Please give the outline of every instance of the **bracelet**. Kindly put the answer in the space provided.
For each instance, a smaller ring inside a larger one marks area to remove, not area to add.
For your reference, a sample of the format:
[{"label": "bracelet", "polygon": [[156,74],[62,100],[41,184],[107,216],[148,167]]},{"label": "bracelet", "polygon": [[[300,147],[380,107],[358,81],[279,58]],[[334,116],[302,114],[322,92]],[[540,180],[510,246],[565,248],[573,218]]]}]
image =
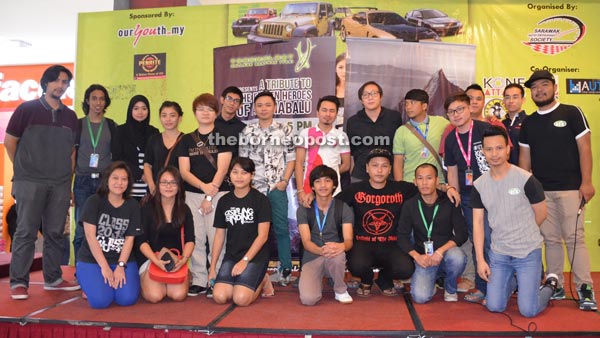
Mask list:
[{"label": "bracelet", "polygon": [[451,189],[455,189],[456,191],[456,188],[455,187],[448,184],[446,184],[446,192],[450,190]]},{"label": "bracelet", "polygon": [[289,180],[284,177],[282,177],[281,180],[282,181],[286,182],[286,184],[289,183]]},{"label": "bracelet", "polygon": [[444,258],[444,255],[440,254],[437,250],[433,252],[437,254],[442,258]]}]

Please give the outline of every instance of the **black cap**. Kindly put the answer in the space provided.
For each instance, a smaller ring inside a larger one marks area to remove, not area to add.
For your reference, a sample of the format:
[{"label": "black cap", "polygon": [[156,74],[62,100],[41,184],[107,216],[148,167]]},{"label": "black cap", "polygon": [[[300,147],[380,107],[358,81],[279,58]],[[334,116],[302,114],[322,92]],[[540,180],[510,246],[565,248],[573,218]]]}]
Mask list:
[{"label": "black cap", "polygon": [[524,83],[525,87],[530,88],[533,83],[534,82],[541,79],[546,79],[551,81],[555,84],[555,79],[553,75],[549,71],[545,70],[538,70],[534,72],[533,73],[528,80]]},{"label": "black cap", "polygon": [[410,89],[406,94],[404,98],[405,100],[409,100],[418,101],[429,104],[429,97],[428,93],[424,90],[420,89]]},{"label": "black cap", "polygon": [[367,156],[367,162],[368,162],[373,158],[378,157],[382,157],[386,158],[391,162],[389,163],[393,163],[393,159],[392,155],[389,150],[381,148],[375,148],[370,151]]}]

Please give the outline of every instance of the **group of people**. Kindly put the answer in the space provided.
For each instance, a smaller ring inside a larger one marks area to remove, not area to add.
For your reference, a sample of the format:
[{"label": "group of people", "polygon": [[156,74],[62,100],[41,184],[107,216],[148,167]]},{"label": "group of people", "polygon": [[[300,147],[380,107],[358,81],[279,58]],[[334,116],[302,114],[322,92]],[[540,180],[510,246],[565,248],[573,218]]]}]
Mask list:
[{"label": "group of people", "polygon": [[[178,130],[183,111],[177,102],[165,101],[158,111],[163,132],[150,125],[149,99],[139,94],[131,98],[125,124],[119,126],[104,115],[111,101],[107,89],[97,84],[87,88],[82,106],[85,116],[80,119],[59,101],[73,75],[64,67],[52,66],[42,76],[43,97],[19,106],[8,124],[5,146],[14,166],[13,192],[19,216],[11,264],[11,298],[28,299],[28,270],[33,258],[33,243],[41,222],[44,233],[44,288],[48,290],[78,290],[80,285],[92,308],[104,308],[115,302],[123,306],[135,303],[140,293],[150,303],[205,294],[216,302],[247,306],[260,296],[275,295],[267,269],[270,257],[268,241],[272,226],[278,257],[278,284],[288,286],[292,272],[287,188],[294,174],[297,188],[297,221],[302,245],[299,290],[301,304],[314,305],[322,298],[323,277],[332,279],[335,300],[345,304],[354,301],[347,288],[356,284],[356,296],[370,298],[375,285],[383,296],[396,296],[404,280],[411,279],[410,292],[415,303],[426,303],[434,297],[437,284],[444,289],[444,301],[456,302],[461,291],[467,301],[485,304],[490,311],[503,311],[517,287],[519,310],[527,318],[542,312],[550,299],[564,299],[563,242],[572,263],[580,310],[597,310],[583,228],[583,207],[594,195],[590,130],[581,109],[555,101],[556,81],[548,71],[535,71],[525,84],[539,110],[528,116],[521,110],[526,92],[520,84],[511,84],[504,89],[504,102],[508,112],[503,121],[483,116],[484,92],[477,84],[445,99],[446,118],[429,114],[429,94],[420,88],[407,91],[402,106],[408,120],[403,125],[401,112],[382,107],[383,88],[373,80],[362,85],[357,94],[364,107],[347,121],[346,132],[336,128],[340,101],[336,96],[323,96],[317,104],[317,124],[294,135],[291,126],[273,119],[278,105],[272,93],[263,90],[252,99],[257,121],[246,125],[235,116],[244,96],[237,87],[227,87],[219,98],[205,92],[194,99],[192,107],[198,126],[188,135]],[[72,169],[75,216],[76,284],[62,279],[60,264],[64,218],[69,206]],[[151,264],[164,271],[177,271],[189,265],[191,279],[173,285],[152,279]],[[156,254],[172,249],[180,253],[171,262]],[[546,275],[543,271],[541,247],[546,244]],[[343,183],[343,174],[350,173],[351,182]],[[346,268],[354,279],[345,280]]]}]

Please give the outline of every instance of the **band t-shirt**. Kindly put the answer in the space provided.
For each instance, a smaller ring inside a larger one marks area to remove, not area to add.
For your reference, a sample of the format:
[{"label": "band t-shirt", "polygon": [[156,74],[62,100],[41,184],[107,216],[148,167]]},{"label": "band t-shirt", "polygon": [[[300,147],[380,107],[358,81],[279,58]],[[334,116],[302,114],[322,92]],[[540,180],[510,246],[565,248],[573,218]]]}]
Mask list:
[{"label": "band t-shirt", "polygon": [[396,243],[398,223],[404,201],[415,195],[418,191],[414,184],[403,181],[398,182],[394,181],[387,181],[385,187],[381,189],[372,188],[368,180],[352,184],[338,195],[344,202],[353,208],[354,214],[354,236],[356,241],[386,243],[391,242]]},{"label": "band t-shirt", "polygon": [[[140,208],[138,202],[132,198],[126,199],[121,206],[115,207],[109,202],[107,197],[102,197],[98,194],[94,194],[88,198],[84,205],[81,218],[82,222],[90,223],[96,226],[96,238],[108,263],[115,264],[118,262],[125,240],[126,236],[136,236],[142,233],[141,214]],[[80,249],[77,254],[77,260],[86,263],[97,263],[91,252],[87,239],[84,240]],[[134,261],[134,254],[130,254],[128,261]]]},{"label": "band t-shirt", "polygon": [[[253,187],[246,196],[239,198],[231,191],[219,199],[216,209],[214,223],[214,228],[222,228],[227,230],[226,243],[224,258],[229,260],[238,261],[244,257],[258,235],[258,228],[260,223],[265,222],[271,222],[271,206],[267,197]],[[251,261],[256,262],[265,261],[269,259],[269,253],[268,246],[266,243]]]}]

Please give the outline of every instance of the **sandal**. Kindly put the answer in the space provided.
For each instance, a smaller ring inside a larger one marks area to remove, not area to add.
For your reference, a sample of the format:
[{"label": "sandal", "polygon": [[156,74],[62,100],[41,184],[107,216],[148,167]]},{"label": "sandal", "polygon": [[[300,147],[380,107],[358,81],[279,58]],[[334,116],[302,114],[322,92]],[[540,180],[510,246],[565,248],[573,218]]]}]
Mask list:
[{"label": "sandal", "polygon": [[389,297],[394,297],[398,295],[398,293],[395,288],[388,288],[390,289],[385,289],[381,291],[382,295]]},{"label": "sandal", "polygon": [[486,296],[479,290],[475,290],[475,291],[468,293],[464,296],[465,301],[473,303],[481,304],[485,304],[485,298]]},{"label": "sandal", "polygon": [[351,279],[346,282],[347,288],[356,289],[360,287],[360,281],[355,279]]},{"label": "sandal", "polygon": [[361,284],[359,288],[358,288],[356,292],[358,296],[363,297],[370,297],[371,293],[371,287],[373,286],[366,284]]}]

